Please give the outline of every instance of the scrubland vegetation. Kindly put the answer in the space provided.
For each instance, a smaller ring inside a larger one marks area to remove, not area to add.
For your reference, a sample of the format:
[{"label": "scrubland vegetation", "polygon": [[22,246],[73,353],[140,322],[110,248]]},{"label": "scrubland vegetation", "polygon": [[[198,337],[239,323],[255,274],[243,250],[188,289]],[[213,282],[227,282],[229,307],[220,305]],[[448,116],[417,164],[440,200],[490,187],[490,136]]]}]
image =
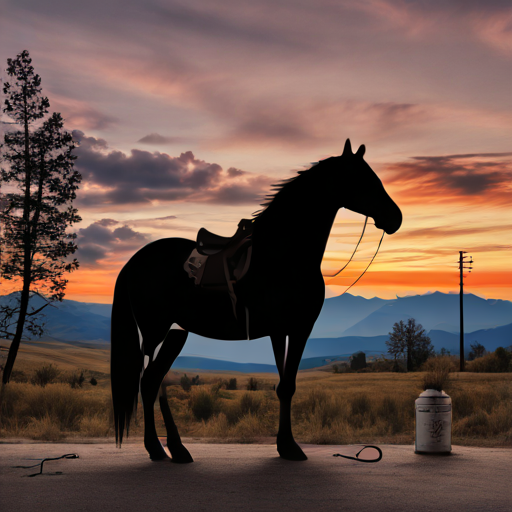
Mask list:
[{"label": "scrubland vegetation", "polygon": [[[468,373],[457,373],[454,358],[438,357],[428,360],[422,371],[405,373],[373,372],[367,368],[360,372],[300,371],[297,381],[297,390],[292,406],[294,436],[301,442],[326,444],[369,443],[414,443],[414,401],[425,387],[440,387],[453,398],[453,444],[482,446],[510,446],[512,442],[512,373],[475,373],[487,363],[480,358],[468,364]],[[47,365],[29,371],[16,371],[2,398],[0,436],[56,441],[66,438],[108,437],[113,435],[109,375],[83,370],[63,370]],[[203,438],[215,442],[253,442],[277,435],[279,405],[274,389],[279,377],[273,374],[226,374],[202,372],[192,378],[184,378],[184,372],[173,371],[166,383],[167,398],[182,437]],[[129,433],[133,437],[141,436],[144,430],[140,406]],[[165,429],[158,407],[154,406],[160,437],[165,437]],[[495,362],[489,353],[489,360]]]}]

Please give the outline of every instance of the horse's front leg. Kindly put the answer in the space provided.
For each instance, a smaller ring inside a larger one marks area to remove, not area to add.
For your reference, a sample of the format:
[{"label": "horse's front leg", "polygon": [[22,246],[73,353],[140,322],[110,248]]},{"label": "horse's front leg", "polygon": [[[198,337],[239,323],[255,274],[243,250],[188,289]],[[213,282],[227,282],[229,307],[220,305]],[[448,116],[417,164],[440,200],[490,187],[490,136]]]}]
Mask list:
[{"label": "horse's front leg", "polygon": [[272,345],[276,362],[280,377],[280,381],[277,387],[276,392],[280,402],[280,411],[279,428],[277,436],[277,450],[281,457],[290,460],[298,461],[307,459],[305,454],[295,441],[293,437],[291,425],[291,401],[296,389],[296,377],[302,355],[309,335],[301,335],[297,334],[285,335],[281,334],[271,336]]}]

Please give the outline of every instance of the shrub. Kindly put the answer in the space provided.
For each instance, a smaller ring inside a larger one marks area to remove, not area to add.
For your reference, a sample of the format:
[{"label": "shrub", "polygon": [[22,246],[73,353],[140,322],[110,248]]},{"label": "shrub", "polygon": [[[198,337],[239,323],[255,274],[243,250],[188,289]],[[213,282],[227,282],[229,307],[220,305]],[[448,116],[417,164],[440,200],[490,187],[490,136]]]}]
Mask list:
[{"label": "shrub", "polygon": [[512,353],[511,353],[502,347],[498,347],[494,353],[497,359],[498,363],[498,372],[507,372],[512,370],[511,365],[512,357]]},{"label": "shrub", "polygon": [[102,414],[101,413],[93,416],[88,417],[84,416],[80,423],[80,435],[87,437],[103,437],[109,435],[110,427],[108,415]]},{"label": "shrub", "polygon": [[183,390],[186,391],[190,391],[191,387],[192,387],[192,383],[189,377],[185,374],[184,375],[180,380],[180,384]]},{"label": "shrub", "polygon": [[230,381],[226,381],[226,390],[237,390],[237,380],[236,378],[232,378],[228,380]]},{"label": "shrub", "polygon": [[333,368],[333,372],[336,374],[339,373],[339,366],[337,365],[333,365],[332,368]]},{"label": "shrub", "polygon": [[249,414],[256,415],[262,408],[263,399],[259,392],[255,393],[247,392],[242,395],[240,399],[234,403],[226,404],[223,410],[229,424],[233,425],[240,421],[245,416]]},{"label": "shrub", "polygon": [[68,383],[69,383],[72,389],[79,388],[81,388],[83,383],[85,380],[84,372],[83,370],[79,371],[81,372],[75,371],[72,372],[68,379]]},{"label": "shrub", "polygon": [[54,442],[60,440],[64,437],[59,424],[48,414],[40,418],[32,417],[26,428],[26,433],[33,439],[37,440]]},{"label": "shrub", "polygon": [[192,390],[189,401],[189,406],[194,416],[198,420],[202,420],[207,421],[218,409],[218,394],[202,386]]},{"label": "shrub", "polygon": [[423,390],[432,389],[442,391],[449,379],[449,373],[456,370],[456,365],[450,356],[439,356],[428,359],[423,365],[422,370],[427,372],[423,377]]},{"label": "shrub", "polygon": [[255,391],[258,389],[259,381],[255,378],[251,377],[247,385],[247,390],[251,391]]},{"label": "shrub", "polygon": [[32,383],[39,386],[44,387],[48,384],[52,383],[56,380],[60,373],[60,371],[57,367],[52,364],[47,365],[43,365],[39,368],[35,370],[34,375],[32,378]]},{"label": "shrub", "polygon": [[89,382],[91,382],[89,383],[93,386],[96,386],[97,384],[97,380],[93,377],[92,377]]},{"label": "shrub", "polygon": [[491,373],[499,373],[512,371],[511,364],[512,354],[504,348],[500,347],[494,352],[492,352],[472,361],[468,362],[466,370],[470,372]]},{"label": "shrub", "polygon": [[249,413],[253,414],[253,415],[257,413],[261,406],[262,400],[260,395],[252,393],[244,393],[240,400],[240,405],[241,417]]},{"label": "shrub", "polygon": [[13,369],[11,373],[10,381],[13,382],[21,383],[25,383],[29,382],[29,378],[24,371],[20,370]]}]

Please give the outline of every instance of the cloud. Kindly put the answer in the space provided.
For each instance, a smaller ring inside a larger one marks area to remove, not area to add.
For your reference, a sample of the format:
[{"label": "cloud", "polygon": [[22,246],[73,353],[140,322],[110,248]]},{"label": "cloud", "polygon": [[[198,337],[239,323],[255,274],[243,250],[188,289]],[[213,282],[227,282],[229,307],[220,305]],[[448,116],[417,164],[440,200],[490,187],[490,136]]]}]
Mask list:
[{"label": "cloud", "polygon": [[360,136],[380,140],[400,137],[404,138],[421,129],[436,116],[426,106],[410,103],[357,101],[351,100],[317,100],[313,99],[300,101],[281,98],[278,105],[273,99],[271,106],[258,102],[249,102],[238,108],[235,128],[220,142],[228,146],[235,145],[249,146],[265,144],[282,147],[301,148],[305,145],[314,146],[320,144],[329,144],[339,140],[340,146],[348,133],[356,133]]},{"label": "cloud", "polygon": [[112,229],[112,226],[120,224],[112,219],[103,219],[93,223],[86,228],[79,229],[77,240],[78,247],[77,258],[81,263],[88,266],[96,264],[100,260],[104,260],[115,256],[117,260],[121,254],[127,252],[132,253],[150,241],[148,235],[134,230],[127,225],[123,225]]},{"label": "cloud", "polygon": [[385,180],[393,185],[404,202],[415,202],[420,199],[432,202],[467,202],[469,199],[475,203],[488,202],[499,205],[508,205],[510,201],[512,170],[510,159],[511,153],[477,153],[440,156],[416,156],[405,162],[401,162],[387,166],[387,170],[392,173],[390,178]]},{"label": "cloud", "polygon": [[462,228],[458,226],[450,227],[440,227],[436,226],[427,228],[422,228],[402,229],[393,235],[394,239],[406,238],[407,239],[418,238],[425,239],[451,239],[455,237],[461,236],[483,234],[503,232],[506,232],[509,227],[502,225],[488,225],[490,226],[470,227]]},{"label": "cloud", "polygon": [[197,159],[191,151],[184,152],[177,157],[172,157],[165,153],[144,151],[133,148],[129,155],[117,150],[108,150],[108,146],[104,140],[85,136],[83,132],[75,131],[73,136],[81,143],[76,152],[77,158],[76,167],[83,175],[83,187],[77,203],[91,207],[145,204],[157,202],[184,201],[224,204],[238,204],[257,203],[264,194],[271,181],[268,177],[249,173],[231,167],[226,171],[218,164]]},{"label": "cloud", "polygon": [[163,136],[157,133],[151,133],[151,134],[144,136],[136,142],[151,145],[161,145],[168,144],[179,143],[183,142],[183,139],[179,137],[171,137]]},{"label": "cloud", "polygon": [[233,9],[212,8],[210,3],[204,3],[199,9],[175,3],[167,3],[166,7],[153,5],[148,9],[154,16],[152,22],[173,31],[184,32],[188,35],[192,33],[195,38],[199,37],[211,40],[218,40],[236,44],[253,44],[269,46],[274,50],[276,45],[297,48],[305,47],[302,37],[294,36],[267,18],[265,23],[256,23],[252,20],[262,21],[256,10],[248,10],[247,17],[237,11],[238,16],[233,16]]},{"label": "cloud", "polygon": [[79,100],[68,98],[52,93],[50,95],[52,110],[60,112],[65,120],[66,126],[71,129],[76,128],[91,130],[104,130],[110,128],[120,121],[115,117],[99,111],[85,102]]}]

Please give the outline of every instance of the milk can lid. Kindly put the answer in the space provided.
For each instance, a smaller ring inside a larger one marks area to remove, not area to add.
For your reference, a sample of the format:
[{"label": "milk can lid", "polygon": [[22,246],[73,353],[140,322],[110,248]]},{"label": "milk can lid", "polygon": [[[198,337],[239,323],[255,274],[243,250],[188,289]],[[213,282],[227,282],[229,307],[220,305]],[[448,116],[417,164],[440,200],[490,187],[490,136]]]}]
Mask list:
[{"label": "milk can lid", "polygon": [[444,398],[448,398],[449,396],[443,391],[439,391],[432,389],[428,389],[424,391],[418,396],[423,397]]}]

